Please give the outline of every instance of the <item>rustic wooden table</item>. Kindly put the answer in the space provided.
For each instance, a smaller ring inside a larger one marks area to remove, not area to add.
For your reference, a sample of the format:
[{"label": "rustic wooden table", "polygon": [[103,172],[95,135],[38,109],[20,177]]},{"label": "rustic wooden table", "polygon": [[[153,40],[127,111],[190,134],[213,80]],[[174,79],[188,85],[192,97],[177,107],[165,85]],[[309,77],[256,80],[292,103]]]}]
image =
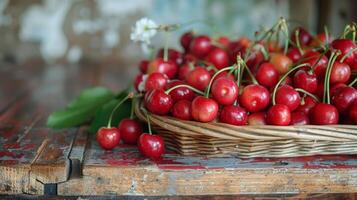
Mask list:
[{"label": "rustic wooden table", "polygon": [[[309,197],[315,199],[355,199],[357,190],[357,156],[346,155],[336,156],[322,156],[276,159],[259,158],[253,159],[240,159],[236,157],[215,158],[203,157],[185,157],[169,152],[160,160],[154,162],[143,157],[139,154],[136,147],[123,145],[113,151],[105,151],[100,148],[91,135],[86,134],[86,126],[82,127],[62,130],[52,130],[45,127],[45,122],[49,113],[63,106],[83,88],[97,83],[103,74],[99,73],[94,65],[80,66],[55,66],[39,67],[42,65],[31,62],[20,67],[12,64],[3,64],[0,68],[0,189],[0,197],[11,199],[8,195],[66,195],[70,196],[107,195],[133,195],[156,196],[187,195],[229,195],[220,197],[236,199],[267,198]],[[104,81],[105,85],[118,90],[115,79]],[[200,196],[195,198],[208,198]]]}]

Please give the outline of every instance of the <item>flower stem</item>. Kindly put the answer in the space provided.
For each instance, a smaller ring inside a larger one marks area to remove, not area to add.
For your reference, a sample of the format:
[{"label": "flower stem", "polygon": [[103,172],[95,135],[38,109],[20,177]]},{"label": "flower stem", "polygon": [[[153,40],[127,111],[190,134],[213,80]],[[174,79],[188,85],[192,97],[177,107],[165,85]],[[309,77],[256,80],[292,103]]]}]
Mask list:
[{"label": "flower stem", "polygon": [[165,42],[164,53],[164,58],[163,58],[166,63],[168,60],[168,50],[169,36],[169,32],[167,31],[165,31],[165,40],[166,38]]},{"label": "flower stem", "polygon": [[172,91],[178,88],[182,88],[183,87],[188,88],[197,93],[201,95],[205,95],[203,94],[205,93],[191,86],[183,84],[178,85],[174,86],[173,87],[165,91],[166,94],[168,94]]},{"label": "flower stem", "polygon": [[309,92],[308,92],[305,90],[301,88],[296,88],[294,89],[298,92],[305,93],[303,94],[307,95],[311,97],[318,102],[319,102],[319,100],[316,96]]},{"label": "flower stem", "polygon": [[226,71],[233,69],[234,69],[234,66],[228,66],[230,67],[226,67],[219,70],[215,73],[211,79],[207,88],[204,95],[206,97],[208,97],[210,92],[211,86],[213,82],[213,81],[221,72]]},{"label": "flower stem", "polygon": [[277,90],[280,84],[284,81],[287,76],[288,76],[294,71],[300,68],[305,67],[310,65],[306,63],[305,63],[298,65],[291,69],[285,74],[284,74],[275,86],[273,91],[272,98],[272,102],[274,106],[276,103],[275,98]]},{"label": "flower stem", "polygon": [[128,99],[131,98],[133,98],[134,95],[131,91],[129,94],[120,101],[118,103],[114,108],[111,113],[108,121],[107,128],[110,128],[111,126],[112,119],[115,112],[120,106],[121,105]]}]

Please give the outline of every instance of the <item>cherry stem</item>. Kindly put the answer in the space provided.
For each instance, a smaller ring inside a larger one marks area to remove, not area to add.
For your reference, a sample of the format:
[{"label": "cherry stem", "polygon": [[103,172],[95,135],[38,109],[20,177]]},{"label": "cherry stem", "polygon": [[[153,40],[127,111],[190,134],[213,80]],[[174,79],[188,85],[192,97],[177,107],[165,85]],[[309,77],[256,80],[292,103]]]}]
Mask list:
[{"label": "cherry stem", "polygon": [[241,83],[241,76],[240,78],[241,70],[241,66],[239,65],[237,66],[236,75],[236,82],[238,87],[240,87]]},{"label": "cherry stem", "polygon": [[204,95],[204,96],[208,98],[210,92],[211,86],[213,82],[213,81],[221,72],[230,70],[234,69],[234,66],[228,66],[230,67],[226,67],[219,70],[215,73],[211,79]]},{"label": "cherry stem", "polygon": [[260,48],[259,48],[264,57],[264,60],[269,60],[269,54],[265,47],[262,45],[260,45]]},{"label": "cherry stem", "polygon": [[[240,56],[239,54],[237,57],[237,62],[238,66],[243,65],[243,67],[247,70],[248,74],[249,75],[251,79],[254,84],[258,84],[258,82],[249,68],[244,61]],[[243,69],[241,73],[242,74],[243,74]],[[242,77],[242,75],[240,76]]]},{"label": "cherry stem", "polygon": [[303,94],[307,95],[311,97],[318,102],[319,102],[319,100],[316,96],[309,92],[308,92],[305,90],[301,88],[296,88],[294,89],[298,92],[305,93]]},{"label": "cherry stem", "polygon": [[135,102],[136,98],[134,97],[133,96],[132,101],[131,108],[130,119],[134,119],[134,114]]},{"label": "cherry stem", "polygon": [[326,71],[325,76],[324,86],[324,90],[323,101],[327,103],[328,104],[330,104],[330,78],[333,66],[333,65],[339,54],[338,52],[332,52],[332,53],[329,60]]},{"label": "cherry stem", "polygon": [[328,50],[329,46],[329,32],[327,26],[324,26],[325,38],[325,43],[327,44],[325,44]]},{"label": "cherry stem", "polygon": [[149,134],[152,135],[152,131],[151,127],[150,118],[148,112],[144,109],[143,109],[146,116],[147,121],[148,129]]},{"label": "cherry stem", "polygon": [[298,50],[299,51],[301,55],[303,55],[303,51],[301,47],[299,36],[300,31],[297,29],[295,32],[295,37],[296,43]]},{"label": "cherry stem", "polygon": [[111,113],[108,121],[107,128],[110,128],[111,126],[112,119],[115,112],[120,106],[121,105],[128,99],[131,98],[133,98],[134,95],[131,91],[129,94],[120,101],[118,103],[114,108]]},{"label": "cherry stem", "polygon": [[344,62],[345,59],[350,55],[356,51],[357,51],[357,48],[353,48],[355,49],[350,49],[341,59],[340,61],[341,63]]},{"label": "cherry stem", "polygon": [[287,76],[288,76],[294,71],[300,68],[305,67],[309,67],[309,64],[305,63],[298,65],[291,69],[285,74],[284,74],[275,86],[273,91],[272,98],[272,102],[274,106],[276,103],[275,97],[276,95],[277,90],[280,84],[284,81]]},{"label": "cherry stem", "polygon": [[357,78],[356,78],[349,84],[347,85],[351,87],[357,82]]},{"label": "cherry stem", "polygon": [[168,43],[169,39],[169,32],[167,31],[165,31],[165,36],[166,40],[165,40],[164,55],[163,54],[164,58],[163,58],[166,63],[168,60],[168,45],[169,41]]},{"label": "cherry stem", "polygon": [[188,88],[197,93],[201,95],[205,95],[203,94],[205,93],[189,85],[184,84],[180,84],[180,85],[173,86],[173,87],[168,89],[168,90],[165,91],[166,94],[168,94],[172,91],[178,88]]}]

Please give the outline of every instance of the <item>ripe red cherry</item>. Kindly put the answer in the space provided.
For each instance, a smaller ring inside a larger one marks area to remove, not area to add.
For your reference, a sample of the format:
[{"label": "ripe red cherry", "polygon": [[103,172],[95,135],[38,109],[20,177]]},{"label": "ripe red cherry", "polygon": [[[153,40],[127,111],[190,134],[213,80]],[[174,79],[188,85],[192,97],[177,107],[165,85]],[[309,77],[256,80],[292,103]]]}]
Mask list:
[{"label": "ripe red cherry", "polygon": [[190,47],[191,41],[193,40],[194,36],[193,32],[190,31],[185,33],[181,36],[180,41],[181,45],[185,51],[185,52],[189,52],[188,51]]},{"label": "ripe red cherry", "polygon": [[210,73],[205,68],[198,66],[189,73],[186,78],[187,83],[192,86],[198,89],[203,91],[208,85],[210,81],[211,77]]},{"label": "ripe red cherry", "polygon": [[148,64],[149,66],[149,61],[147,60],[142,60],[139,64],[139,68],[141,72],[145,74],[147,72]]},{"label": "ripe red cherry", "polygon": [[335,96],[342,88],[347,87],[347,85],[343,83],[339,83],[335,84],[334,83],[331,87],[330,85],[330,96]]},{"label": "ripe red cherry", "polygon": [[292,87],[287,85],[282,85],[284,86],[280,86],[277,90],[275,98],[277,104],[281,104],[285,105],[289,107],[290,111],[294,111],[300,104],[301,100],[301,98],[298,92]]},{"label": "ripe red cherry", "polygon": [[170,60],[166,61],[165,61],[161,58],[157,58],[150,62],[150,63],[148,67],[147,73],[150,74],[155,72],[159,72],[165,74],[171,79],[175,77],[177,73],[178,69],[177,64]]},{"label": "ripe red cherry", "polygon": [[181,65],[179,68],[178,75],[178,79],[183,81],[186,80],[187,75],[194,69],[194,68],[193,64],[191,67],[189,63],[188,63]]},{"label": "ripe red cherry", "polygon": [[223,48],[227,48],[229,46],[230,42],[231,42],[229,38],[225,36],[219,36],[221,37],[217,38],[217,40],[216,40],[219,44],[223,46]]},{"label": "ripe red cherry", "polygon": [[210,52],[213,47],[211,43],[211,39],[208,36],[202,35],[195,37],[192,41],[190,45],[190,53],[197,57],[202,59],[203,58]]},{"label": "ripe red cherry", "polygon": [[306,114],[309,114],[310,110],[317,104],[317,101],[311,97],[310,96],[306,96],[305,98],[304,96],[303,103],[300,104],[295,111],[298,112],[302,112]]},{"label": "ripe red cherry", "polygon": [[242,93],[239,99],[241,106],[245,108],[247,111],[252,112],[257,112],[263,110],[269,105],[270,99],[270,95],[268,90],[264,87],[260,85],[254,84],[252,84],[245,87],[244,88]]},{"label": "ripe red cherry", "polygon": [[135,77],[134,82],[134,86],[137,92],[138,90],[139,92],[139,85],[143,80],[143,74],[139,74]]},{"label": "ripe red cherry", "polygon": [[314,107],[312,108],[309,114],[311,123],[317,125],[326,125],[337,124],[339,120],[339,114],[337,108],[332,105],[324,103],[319,103]]},{"label": "ripe red cherry", "polygon": [[260,84],[266,87],[270,88],[274,86],[275,86],[279,79],[279,72],[275,69],[274,65],[268,62],[264,62],[266,63],[261,64],[256,74],[256,78],[259,83]]},{"label": "ripe red cherry", "polygon": [[103,127],[97,131],[96,139],[97,141],[103,149],[107,150],[111,150],[112,149],[118,145],[120,141],[120,133],[118,129],[114,127],[111,128]]},{"label": "ripe red cherry", "polygon": [[236,83],[227,77],[224,77],[217,79],[213,82],[211,90],[211,93],[213,97],[219,104],[224,105],[230,105],[234,103],[238,96],[238,87]]},{"label": "ripe red cherry", "polygon": [[138,142],[138,148],[141,153],[145,156],[152,159],[156,159],[161,157],[165,150],[165,146],[164,141],[161,136],[157,135],[151,135],[147,133],[145,133],[141,135]]},{"label": "ripe red cherry", "polygon": [[220,114],[220,122],[241,126],[242,125],[246,125],[248,121],[248,117],[247,113],[244,108],[237,106],[232,105],[228,105],[223,108]]},{"label": "ripe red cherry", "polygon": [[171,108],[173,103],[170,95],[166,94],[163,90],[151,90],[145,93],[144,102],[147,109],[151,112],[158,115],[165,115],[169,112]]},{"label": "ripe red cherry", "polygon": [[313,38],[310,33],[303,28],[302,27],[298,27],[291,33],[291,37],[292,43],[293,41],[296,45],[296,31],[298,31],[298,36],[299,42],[301,45],[302,46],[308,45],[312,40]]},{"label": "ripe red cherry", "polygon": [[341,56],[340,54],[337,59],[338,61],[344,56],[347,54],[349,54],[348,55],[344,61],[344,62],[348,64],[351,64],[356,61],[355,60],[357,56],[357,51],[351,52],[352,50],[357,48],[357,45],[350,39],[336,39],[331,43],[331,47],[340,51],[341,52]]},{"label": "ripe red cherry", "polygon": [[336,107],[338,111],[342,114],[348,113],[349,109],[352,105],[357,99],[357,90],[351,87],[342,87],[332,98],[332,104]]},{"label": "ripe red cherry", "polygon": [[215,48],[211,51],[210,51],[206,58],[206,61],[211,64],[218,69],[222,69],[223,68],[228,67],[229,63],[229,56],[225,50],[219,48]]},{"label": "ripe red cherry", "polygon": [[[183,62],[184,61],[183,56],[180,52],[174,49],[170,49],[169,47],[168,52],[168,60],[170,60],[176,64],[177,65],[181,65]],[[157,58],[163,58],[164,56],[164,48],[162,48],[158,51]]]},{"label": "ripe red cherry", "polygon": [[299,111],[295,111],[291,113],[291,120],[290,125],[308,125],[310,122],[308,115],[306,113]]},{"label": "ripe red cherry", "polygon": [[270,107],[267,113],[267,123],[271,125],[286,126],[290,124],[291,118],[291,113],[289,107],[285,105],[281,104],[277,104]]},{"label": "ripe red cherry", "polygon": [[201,96],[197,96],[193,101],[191,105],[192,114],[192,118],[197,121],[202,122],[208,122],[212,121],[217,117],[218,111],[218,104],[212,99]]},{"label": "ripe red cherry", "polygon": [[[195,93],[190,89],[186,87],[180,87],[171,91],[169,94],[174,102],[185,99],[185,100],[192,101],[195,96]],[[169,82],[166,89],[169,89],[175,86],[185,84],[183,81],[176,80],[172,80],[174,81]]]},{"label": "ripe red cherry", "polygon": [[314,93],[316,92],[318,84],[317,75],[312,72],[307,71],[300,69],[294,75],[294,84],[295,88],[300,88],[306,90],[307,92]]},{"label": "ripe red cherry", "polygon": [[315,65],[315,66],[313,69],[314,73],[316,74],[319,79],[324,79],[326,69],[328,62],[327,56],[323,55],[319,61],[319,59],[321,55],[319,52],[310,51],[305,54],[304,55],[301,60],[302,60],[302,63],[308,63],[311,67]]},{"label": "ripe red cherry", "polygon": [[349,113],[349,117],[351,121],[353,124],[357,124],[357,101],[355,101],[353,105],[352,105]]},{"label": "ripe red cherry", "polygon": [[291,63],[292,65],[292,60],[288,57],[285,55],[281,53],[272,53],[270,57],[270,64],[271,62],[279,73],[280,74],[284,74],[288,72],[290,68]]},{"label": "ripe red cherry", "polygon": [[295,63],[299,60],[300,60],[302,56],[299,50],[297,49],[299,48],[292,47],[288,49],[287,56],[291,59],[293,63]]},{"label": "ripe red cherry", "polygon": [[179,119],[186,120],[191,120],[192,113],[191,110],[191,102],[187,100],[178,100],[174,105],[172,109],[172,115],[177,118]]},{"label": "ripe red cherry", "polygon": [[350,67],[346,64],[345,63],[335,62],[332,67],[332,69],[330,79],[330,83],[334,84],[337,83],[346,83],[349,79],[351,75],[351,71]]},{"label": "ripe red cherry", "polygon": [[142,133],[143,132],[142,129],[141,125],[138,121],[131,119],[122,119],[118,126],[118,130],[120,131],[121,137],[124,143],[129,144],[137,144],[138,139]]},{"label": "ripe red cherry", "polygon": [[145,87],[145,91],[147,91],[155,89],[165,89],[166,85],[168,81],[168,79],[166,75],[158,72],[154,72],[154,73],[149,74],[146,80]]},{"label": "ripe red cherry", "polygon": [[267,124],[266,119],[266,113],[264,112],[257,112],[250,114],[248,117],[248,124],[251,125],[265,125]]}]

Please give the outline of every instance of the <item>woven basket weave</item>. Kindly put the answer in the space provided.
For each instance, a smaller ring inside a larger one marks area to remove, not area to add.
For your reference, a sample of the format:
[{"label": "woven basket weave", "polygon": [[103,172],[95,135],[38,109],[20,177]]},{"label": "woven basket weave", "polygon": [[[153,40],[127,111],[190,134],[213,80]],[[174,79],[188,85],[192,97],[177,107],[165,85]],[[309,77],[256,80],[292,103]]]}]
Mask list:
[{"label": "woven basket weave", "polygon": [[[203,123],[191,121],[186,121],[167,116],[160,116],[149,113],[150,122],[155,130],[159,134],[164,138],[167,148],[183,155],[208,155],[212,156],[233,155],[244,158],[261,157],[292,157],[312,155],[333,154],[357,154],[357,125],[351,125],[318,126],[314,125],[296,126],[272,126],[268,125],[260,126],[237,126],[221,123],[214,122],[210,123]],[[142,104],[138,101],[135,106],[135,112],[139,119],[146,121],[146,116]]]}]

